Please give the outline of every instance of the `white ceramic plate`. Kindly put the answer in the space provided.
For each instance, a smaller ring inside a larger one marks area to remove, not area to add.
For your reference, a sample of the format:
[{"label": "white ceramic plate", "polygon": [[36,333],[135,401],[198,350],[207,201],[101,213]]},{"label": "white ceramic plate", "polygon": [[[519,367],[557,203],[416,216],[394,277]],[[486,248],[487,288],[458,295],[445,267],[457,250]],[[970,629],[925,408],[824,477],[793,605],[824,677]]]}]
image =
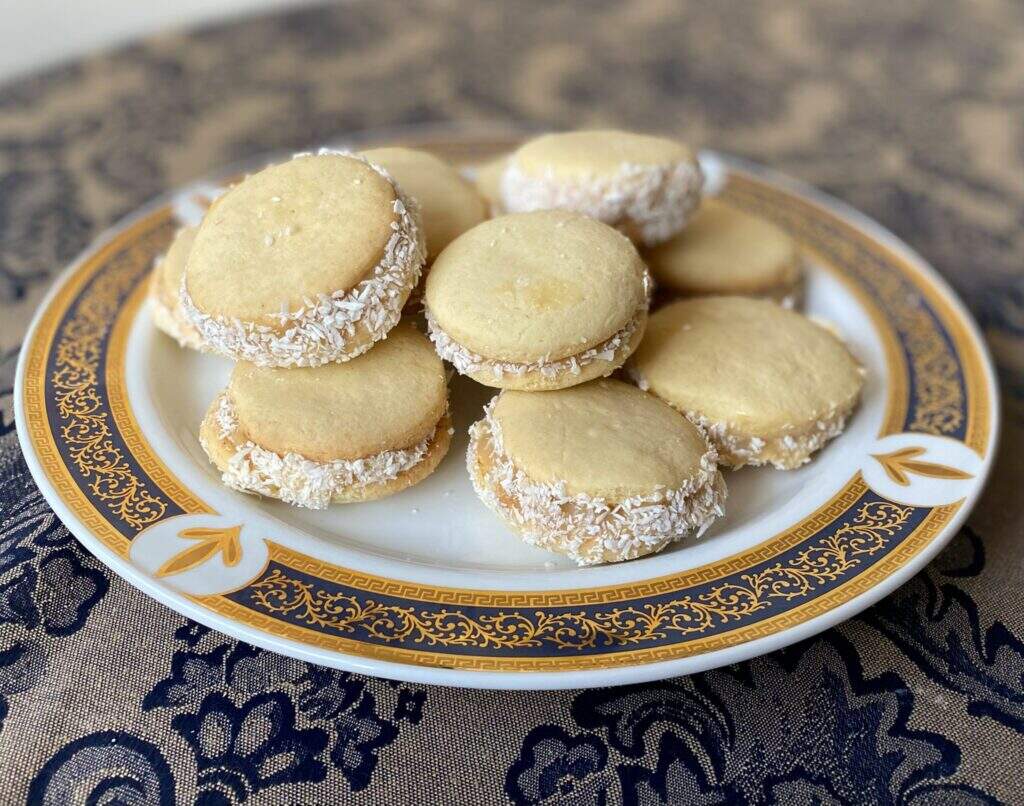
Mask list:
[{"label": "white ceramic plate", "polygon": [[[520,542],[474,496],[465,469],[466,430],[493,391],[457,377],[451,388],[457,435],[442,467],[425,482],[390,499],[314,512],[235,493],[222,486],[196,441],[197,424],[231,368],[227,361],[182,350],[153,328],[144,300],[147,272],[181,222],[195,222],[213,183],[196,184],[150,206],[111,231],[66,272],[39,310],[21,354],[16,383],[16,414],[22,446],[34,477],[56,512],[86,547],[118,573],[159,601],[217,630],[283,654],[368,674],[439,684],[501,688],[554,688],[618,684],[685,674],[753,657],[815,634],[877,601],[923,567],[955,533],[978,496],[991,463],[997,428],[997,395],[992,368],[975,326],[960,302],[931,268],[886,230],[835,200],[754,166],[709,153],[701,156],[714,193],[777,222],[801,242],[809,264],[806,311],[834,323],[868,371],[864,399],[845,433],[799,471],[750,469],[728,474],[727,514],[698,542],[682,542],[658,555],[613,566],[584,568]],[[512,145],[469,136],[428,142],[405,138],[468,166]]]}]

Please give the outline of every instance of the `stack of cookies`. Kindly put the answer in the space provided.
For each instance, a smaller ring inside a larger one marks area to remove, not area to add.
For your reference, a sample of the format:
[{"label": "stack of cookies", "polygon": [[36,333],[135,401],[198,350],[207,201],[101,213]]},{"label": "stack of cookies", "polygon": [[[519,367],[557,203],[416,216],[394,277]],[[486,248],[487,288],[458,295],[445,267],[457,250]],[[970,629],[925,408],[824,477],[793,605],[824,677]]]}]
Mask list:
[{"label": "stack of cookies", "polygon": [[154,322],[183,346],[222,354],[237,361],[227,386],[212,403],[199,431],[201,444],[228,487],[312,508],[389,496],[425,478],[441,463],[452,437],[444,362],[478,383],[500,389],[470,430],[467,469],[479,498],[527,542],[589,564],[626,560],[652,553],[689,534],[699,536],[724,510],[726,488],[719,468],[753,465],[796,468],[842,430],[861,393],[861,367],[833,334],[796,312],[803,278],[800,252],[785,231],[714,199],[701,203],[703,176],[693,151],[673,140],[615,131],[590,131],[540,136],[479,171],[475,187],[442,159],[404,148],[302,154],[246,178],[215,201],[198,228],[183,230],[154,269],[150,290]]}]

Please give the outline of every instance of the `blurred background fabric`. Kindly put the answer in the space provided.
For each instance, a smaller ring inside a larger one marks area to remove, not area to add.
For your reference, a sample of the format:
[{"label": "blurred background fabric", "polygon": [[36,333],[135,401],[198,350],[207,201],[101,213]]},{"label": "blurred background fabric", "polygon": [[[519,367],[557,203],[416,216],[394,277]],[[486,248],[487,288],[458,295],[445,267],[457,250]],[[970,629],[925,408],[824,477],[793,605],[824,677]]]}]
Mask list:
[{"label": "blurred background fabric", "polygon": [[[0,93],[0,802],[65,803],[813,803],[984,803],[1024,801],[1024,495],[1024,5],[1008,0],[718,2],[358,2],[290,10],[149,39],[8,81]],[[36,490],[16,444],[11,402],[16,355],[32,313],[58,273],[103,230],[159,193],[232,162],[266,152],[295,150],[363,131],[408,127],[573,128],[596,124],[665,133],[770,165],[832,193],[879,220],[924,255],[964,297],[979,320],[999,366],[1005,419],[1000,458],[982,502],[946,552],[904,588],[843,626],[781,652],[701,675],[627,688],[563,692],[482,692],[389,682],[316,667],[241,644],[180,617],[110,574],[67,533]]]},{"label": "blurred background fabric", "polygon": [[34,0],[30,4],[20,0],[0,0],[0,17],[3,21],[3,46],[0,50],[0,81],[82,56],[89,52],[109,47],[169,28],[180,28],[218,21],[245,14],[260,14],[279,8],[313,5],[312,0],[176,0],[172,3],[141,3],[136,0],[92,0],[70,3],[65,0]]}]

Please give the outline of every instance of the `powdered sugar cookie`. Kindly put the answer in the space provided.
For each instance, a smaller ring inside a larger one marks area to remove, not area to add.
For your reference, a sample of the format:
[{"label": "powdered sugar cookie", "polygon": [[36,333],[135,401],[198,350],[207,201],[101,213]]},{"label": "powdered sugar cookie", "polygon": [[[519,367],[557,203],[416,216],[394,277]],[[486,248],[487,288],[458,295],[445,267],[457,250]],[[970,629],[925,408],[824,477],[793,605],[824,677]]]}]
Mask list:
[{"label": "powdered sugar cookie", "polygon": [[504,391],[487,407],[484,418],[472,425],[467,461],[474,487],[481,499],[529,544],[567,555],[582,565],[626,560],[652,553],[692,532],[699,536],[722,511],[727,490],[716,464],[716,452],[697,428],[661,401],[617,380],[601,380],[558,391],[538,393]]},{"label": "powdered sugar cookie", "polygon": [[567,209],[590,216],[618,228],[639,243],[650,246],[668,240],[682,229],[700,201],[703,177],[695,156],[686,145],[670,139],[610,130],[596,130],[544,135],[527,142],[510,156],[501,181],[503,208],[511,213],[545,209]]},{"label": "powdered sugar cookie", "polygon": [[200,428],[200,442],[230,488],[280,499],[298,506],[320,509],[332,502],[366,501],[390,495],[415,484],[434,471],[448,450],[451,435],[444,370],[429,342],[410,324],[401,324],[375,349],[349,362],[297,369],[264,368],[245,362],[236,365],[226,389],[213,402]]},{"label": "powdered sugar cookie", "polygon": [[627,368],[641,387],[658,396],[704,428],[717,447],[722,463],[734,467],[769,464],[783,470],[797,467],[841,432],[858,401],[863,383],[862,370],[845,345],[831,333],[805,317],[766,300],[738,297],[706,297],[675,302],[652,314],[645,339]]},{"label": "powdered sugar cookie", "polygon": [[649,281],[646,268],[631,242],[617,231],[593,219],[565,211],[545,211],[504,216],[483,223],[456,239],[436,260],[424,286],[428,331],[440,355],[459,371],[485,385],[513,389],[538,390],[563,388],[612,373],[631,354],[643,335],[647,314]]},{"label": "powdered sugar cookie", "polygon": [[180,290],[184,312],[214,351],[266,367],[313,366],[352,359],[368,350],[398,322],[404,302],[419,279],[425,257],[423,234],[415,204],[400,190],[386,172],[353,155],[326,151],[301,156],[248,177],[213,203],[196,234]]}]

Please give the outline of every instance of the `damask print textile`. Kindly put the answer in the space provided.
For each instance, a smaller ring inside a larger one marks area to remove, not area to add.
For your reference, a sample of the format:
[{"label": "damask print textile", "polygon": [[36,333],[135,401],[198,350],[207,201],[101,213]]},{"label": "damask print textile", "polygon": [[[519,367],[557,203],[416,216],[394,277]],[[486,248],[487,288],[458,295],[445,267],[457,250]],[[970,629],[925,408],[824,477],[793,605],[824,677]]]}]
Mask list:
[{"label": "damask print textile", "polygon": [[[860,803],[967,804],[1024,801],[1024,551],[1024,268],[1024,6],[992,2],[684,4],[624,0],[576,5],[531,1],[514,4],[359,2],[280,14],[152,40],[0,87],[0,803],[83,804],[371,803],[564,804]],[[841,627],[772,655],[692,677],[624,688],[561,692],[485,692],[396,683],[312,666],[237,642],[177,615],[112,575],[71,537],[35,488],[17,445],[11,405],[15,360],[28,320],[57,273],[103,229],[165,189],[258,153],[297,150],[354,131],[456,123],[543,128],[606,124],[663,132],[762,162],[823,188],[879,220],[923,254],[961,292],[981,324],[1000,370],[1004,420],[1001,455],[985,496],[963,530],[931,566],[896,593]]]}]

